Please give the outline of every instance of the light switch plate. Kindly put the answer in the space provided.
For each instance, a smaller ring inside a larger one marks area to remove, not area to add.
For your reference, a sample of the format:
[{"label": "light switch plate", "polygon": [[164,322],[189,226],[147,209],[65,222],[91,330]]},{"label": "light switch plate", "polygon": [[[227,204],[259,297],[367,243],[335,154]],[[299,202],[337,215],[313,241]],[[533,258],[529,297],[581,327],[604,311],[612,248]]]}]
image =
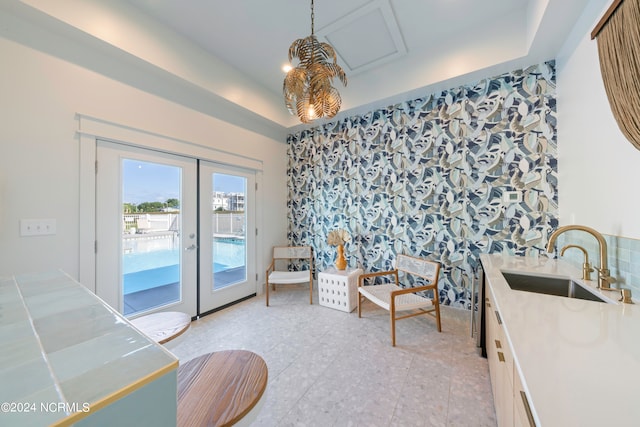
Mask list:
[{"label": "light switch plate", "polygon": [[23,236],[51,235],[56,235],[56,219],[21,219],[20,222],[20,235]]},{"label": "light switch plate", "polygon": [[522,201],[522,193],[519,191],[507,191],[503,193],[503,203],[506,204],[518,203]]}]

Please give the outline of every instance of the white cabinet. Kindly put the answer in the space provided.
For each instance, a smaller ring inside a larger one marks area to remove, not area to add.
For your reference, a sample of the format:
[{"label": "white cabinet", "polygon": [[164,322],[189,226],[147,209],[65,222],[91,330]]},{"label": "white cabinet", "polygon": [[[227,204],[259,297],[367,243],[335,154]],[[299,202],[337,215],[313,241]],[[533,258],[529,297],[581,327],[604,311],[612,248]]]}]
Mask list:
[{"label": "white cabinet", "polygon": [[500,427],[513,425],[513,359],[508,344],[505,339],[501,318],[496,306],[492,295],[490,289],[488,289],[487,296],[485,303],[486,314],[487,342],[487,356],[489,363],[490,374],[495,407],[498,424]]},{"label": "white cabinet", "polygon": [[522,382],[514,363],[513,354],[507,340],[499,310],[496,305],[490,287],[487,287],[486,292],[487,296],[485,300],[486,338],[486,348],[497,419],[499,427],[520,426],[535,426],[528,404],[528,400],[522,386]]},{"label": "white cabinet", "polygon": [[514,415],[514,427],[535,427],[535,423],[529,404],[529,399],[522,385],[521,378],[514,366],[514,384],[513,393]]}]

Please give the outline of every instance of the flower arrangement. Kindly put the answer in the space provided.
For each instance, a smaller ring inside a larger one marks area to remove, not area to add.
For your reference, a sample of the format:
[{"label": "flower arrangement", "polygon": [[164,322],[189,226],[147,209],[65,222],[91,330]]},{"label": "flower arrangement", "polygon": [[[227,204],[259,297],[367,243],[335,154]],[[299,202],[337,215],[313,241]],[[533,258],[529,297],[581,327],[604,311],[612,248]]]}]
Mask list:
[{"label": "flower arrangement", "polygon": [[337,229],[329,232],[327,238],[327,243],[332,246],[342,245],[347,242],[351,240],[351,238],[349,234],[346,230],[342,229]]}]

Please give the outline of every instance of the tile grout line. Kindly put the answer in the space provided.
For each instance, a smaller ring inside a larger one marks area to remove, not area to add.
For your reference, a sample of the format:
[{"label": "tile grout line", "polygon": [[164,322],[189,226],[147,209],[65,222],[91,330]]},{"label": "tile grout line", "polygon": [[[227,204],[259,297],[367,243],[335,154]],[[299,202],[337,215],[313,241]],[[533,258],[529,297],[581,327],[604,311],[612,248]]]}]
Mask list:
[{"label": "tile grout line", "polygon": [[[69,403],[62,390],[60,382],[56,375],[49,359],[42,343],[40,336],[37,331],[35,326],[33,317],[27,305],[23,294],[18,283],[17,279],[13,278],[14,282],[22,304],[27,314],[31,328],[43,359],[49,371],[49,374],[52,380],[57,394],[62,403]],[[67,416],[71,415],[68,409],[68,405],[65,405],[64,411]]]}]

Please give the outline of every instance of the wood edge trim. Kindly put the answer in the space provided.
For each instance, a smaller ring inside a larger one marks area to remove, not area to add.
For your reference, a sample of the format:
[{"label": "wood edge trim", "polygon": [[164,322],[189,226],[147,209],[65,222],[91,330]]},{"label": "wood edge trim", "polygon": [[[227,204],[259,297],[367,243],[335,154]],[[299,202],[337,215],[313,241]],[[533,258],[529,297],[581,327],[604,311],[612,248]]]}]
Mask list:
[{"label": "wood edge trim", "polygon": [[598,22],[594,28],[591,33],[591,40],[595,39],[603,28],[607,23],[610,18],[620,5],[622,4],[623,0],[614,0],[610,6]]},{"label": "wood edge trim", "polygon": [[76,412],[69,415],[63,419],[57,421],[50,425],[50,427],[63,427],[70,426],[82,419],[88,417],[106,406],[119,400],[124,397],[148,384],[166,374],[172,371],[177,371],[179,363],[177,359],[169,364],[159,369],[104,397],[90,404],[89,412]]},{"label": "wood edge trim", "polygon": [[159,341],[158,340],[158,344],[163,345],[171,341],[172,340],[177,338],[183,334],[190,328],[192,320],[190,319],[189,323],[186,324],[183,328],[173,335],[165,338]]}]

